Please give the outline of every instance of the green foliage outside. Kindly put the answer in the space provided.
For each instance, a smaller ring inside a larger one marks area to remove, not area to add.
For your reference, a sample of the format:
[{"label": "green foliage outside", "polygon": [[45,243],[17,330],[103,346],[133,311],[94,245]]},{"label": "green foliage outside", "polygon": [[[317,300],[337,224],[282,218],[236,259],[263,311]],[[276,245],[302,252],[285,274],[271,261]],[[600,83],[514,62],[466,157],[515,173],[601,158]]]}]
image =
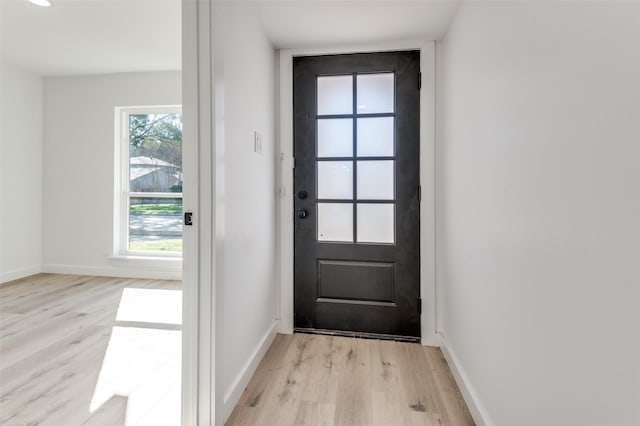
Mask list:
[{"label": "green foliage outside", "polygon": [[129,245],[129,249],[133,251],[155,251],[178,252],[182,252],[182,239],[173,239],[169,240],[138,240],[130,241]]},{"label": "green foliage outside", "polygon": [[156,204],[134,204],[130,205],[130,214],[133,215],[178,215],[178,216],[182,214],[182,204],[168,203],[160,203]]},{"label": "green foliage outside", "polygon": [[177,166],[181,169],[182,165],[182,114],[131,114],[129,118],[130,157],[146,156],[166,161]]}]

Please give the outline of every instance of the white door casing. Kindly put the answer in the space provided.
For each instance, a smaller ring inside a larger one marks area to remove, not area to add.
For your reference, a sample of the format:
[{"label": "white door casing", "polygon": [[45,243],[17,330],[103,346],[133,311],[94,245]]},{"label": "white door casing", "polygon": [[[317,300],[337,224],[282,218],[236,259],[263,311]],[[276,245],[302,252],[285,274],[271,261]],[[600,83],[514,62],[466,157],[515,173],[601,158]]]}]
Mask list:
[{"label": "white door casing", "polygon": [[293,85],[292,60],[294,56],[391,51],[419,49],[421,53],[422,84],[420,106],[420,178],[422,193],[420,220],[421,225],[420,234],[421,289],[422,307],[421,325],[422,335],[421,341],[423,345],[438,346],[436,317],[435,254],[435,42],[419,40],[367,46],[357,46],[321,49],[280,50],[279,59],[279,86],[280,93],[278,137],[281,163],[279,174],[280,178],[279,229],[279,244],[280,262],[279,266],[280,300],[280,332],[288,334],[293,332],[293,288],[294,254],[293,239],[293,176],[292,169],[294,165],[293,150]]}]

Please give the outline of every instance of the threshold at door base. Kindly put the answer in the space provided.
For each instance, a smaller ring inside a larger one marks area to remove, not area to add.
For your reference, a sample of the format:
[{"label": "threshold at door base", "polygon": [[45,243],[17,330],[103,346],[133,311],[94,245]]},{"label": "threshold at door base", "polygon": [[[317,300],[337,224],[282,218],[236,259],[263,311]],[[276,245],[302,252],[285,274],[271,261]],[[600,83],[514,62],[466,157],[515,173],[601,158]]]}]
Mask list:
[{"label": "threshold at door base", "polygon": [[383,334],[359,332],[336,330],[330,330],[306,328],[294,328],[294,333],[316,334],[334,336],[381,340],[388,340],[413,343],[420,343],[420,337],[402,336]]}]

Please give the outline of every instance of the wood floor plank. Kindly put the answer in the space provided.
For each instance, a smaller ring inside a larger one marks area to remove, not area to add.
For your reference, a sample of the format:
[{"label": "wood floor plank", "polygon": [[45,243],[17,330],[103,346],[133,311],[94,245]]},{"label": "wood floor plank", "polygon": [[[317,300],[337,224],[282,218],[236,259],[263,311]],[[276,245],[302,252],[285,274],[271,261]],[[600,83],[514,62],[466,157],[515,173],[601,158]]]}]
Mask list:
[{"label": "wood floor plank", "polygon": [[334,425],[345,425],[364,426],[371,425],[373,421],[372,414],[372,397],[370,389],[370,385],[371,379],[369,375],[369,349],[370,341],[362,339],[350,339],[350,344],[347,348],[344,370],[340,378],[336,405]]},{"label": "wood floor plank", "polygon": [[298,412],[296,416],[295,423],[296,426],[330,426],[334,424],[335,412],[335,405],[317,402],[301,401]]},{"label": "wood floor plank", "polygon": [[36,303],[43,298],[67,289],[81,286],[86,279],[84,276],[55,276],[55,275],[27,281],[24,281],[22,286],[12,288],[13,292],[2,292],[0,300],[0,310],[17,313],[30,313],[29,304]]},{"label": "wood floor plank", "polygon": [[56,380],[55,377],[63,372],[65,367],[74,364],[81,358],[85,357],[88,349],[101,345],[104,349],[111,333],[111,328],[94,326],[84,329],[77,333],[59,341],[45,350],[36,353],[9,367],[0,369],[0,405],[4,401],[10,399],[15,395],[24,394],[22,387],[28,384],[49,383]]},{"label": "wood floor plank", "polygon": [[287,352],[288,348],[292,341],[292,335],[278,335],[264,357],[251,381],[243,393],[238,403],[238,407],[254,408],[264,405],[265,398],[263,398],[274,376],[278,374],[284,367],[284,361],[282,354]]},{"label": "wood floor plank", "polygon": [[[2,424],[22,423],[38,425],[45,424],[57,424],[53,421],[58,418],[65,419],[69,425],[73,418],[80,419],[88,414],[89,405],[101,367],[96,361],[101,360],[104,354],[104,345],[95,345],[86,349],[82,355],[75,358],[71,368],[62,368],[43,375],[42,379],[30,380],[13,392],[13,397],[3,402],[2,417]],[[75,407],[82,407],[82,414],[80,409]]]},{"label": "wood floor plank", "polygon": [[61,306],[67,302],[67,298],[71,298],[91,292],[109,285],[115,284],[118,281],[114,279],[107,279],[100,277],[86,277],[74,277],[66,281],[61,282],[61,285],[57,286],[48,283],[40,285],[45,289],[39,289],[36,298],[34,294],[29,294],[29,297],[24,298],[18,303],[11,303],[11,311],[19,313],[28,313],[30,314],[46,307],[51,308]]},{"label": "wood floor plank", "polygon": [[[445,416],[445,411],[441,395],[437,387],[431,371],[430,366],[425,357],[420,345],[409,344],[406,343],[402,345],[404,373],[403,383],[405,384],[406,393],[409,397],[409,406],[413,411],[421,413],[428,413],[432,415]],[[420,374],[415,374],[415,371],[420,371]],[[446,423],[450,424],[446,418],[445,419]]]},{"label": "wood floor plank", "polygon": [[[282,382],[284,375],[288,370],[288,366],[292,361],[296,350],[291,347],[294,337],[290,335],[278,335],[264,357],[252,379],[242,395],[237,405],[227,421],[227,425],[240,426],[259,424],[263,422],[274,421],[279,417],[278,391],[275,385]],[[264,414],[266,410],[260,408],[273,405],[274,409],[268,411],[268,414]]]},{"label": "wood floor plank", "polygon": [[17,296],[25,296],[26,292],[30,293],[34,288],[38,288],[41,284],[46,282],[52,284],[56,282],[63,282],[68,279],[69,276],[56,274],[41,273],[1,284],[0,287],[0,298],[4,301],[11,300]]},{"label": "wood floor plank", "polygon": [[100,321],[106,318],[112,318],[113,314],[109,309],[103,309],[97,316],[90,316],[73,312],[68,312],[35,328],[32,328],[27,332],[9,337],[4,339],[0,348],[0,356],[2,360],[2,369],[8,368],[14,364],[40,351],[45,350],[60,340],[67,338]]},{"label": "wood floor plank", "polygon": [[407,396],[404,391],[402,373],[400,366],[399,347],[397,343],[389,341],[371,341],[370,366],[371,384],[373,403],[373,424],[382,426],[387,424],[408,425],[413,424]]},{"label": "wood floor plank", "polygon": [[423,349],[427,359],[429,361],[435,382],[440,392],[446,412],[451,424],[465,426],[474,424],[474,422],[448,365],[440,348],[430,347],[424,347]]},{"label": "wood floor plank", "polygon": [[8,327],[13,324],[18,323],[24,319],[24,314],[5,312],[0,310],[0,337],[3,330],[4,330]]},{"label": "wood floor plank", "polygon": [[309,373],[307,366],[311,358],[310,344],[315,340],[316,336],[306,335],[292,340],[284,357],[284,366],[274,378],[274,385],[265,396],[265,406],[269,406],[270,410],[262,410],[257,419],[257,424],[290,425],[294,425],[300,401],[297,397],[304,383],[306,377]]},{"label": "wood floor plank", "polygon": [[106,315],[109,319],[108,324],[112,322],[111,316],[115,317],[123,289],[127,286],[127,282],[112,282],[106,281],[99,286],[89,287],[75,287],[73,295],[62,292],[55,293],[56,297],[48,304],[32,310],[28,314],[24,313],[21,318],[15,318],[9,321],[0,328],[0,337],[5,341],[12,336],[31,333],[33,329],[42,324],[47,324],[61,316],[74,312],[80,317],[89,315],[95,316],[102,312],[110,311],[113,315]]},{"label": "wood floor plank", "polygon": [[350,346],[350,339],[336,336],[328,336],[315,339],[315,349],[316,355],[311,361],[309,365],[311,372],[300,396],[302,400],[307,401],[325,403],[335,406],[338,396],[339,380],[344,370],[347,359],[347,351]]}]

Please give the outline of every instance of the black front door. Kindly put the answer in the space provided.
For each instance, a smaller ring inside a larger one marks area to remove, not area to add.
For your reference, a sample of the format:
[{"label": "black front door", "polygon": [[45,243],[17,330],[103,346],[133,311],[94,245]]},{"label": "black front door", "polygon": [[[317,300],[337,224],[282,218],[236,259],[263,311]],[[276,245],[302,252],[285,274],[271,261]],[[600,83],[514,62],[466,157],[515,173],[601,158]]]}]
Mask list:
[{"label": "black front door", "polygon": [[397,336],[411,339],[420,337],[419,284],[419,78],[419,51],[394,52],[306,57],[293,58],[294,84],[295,295],[295,326],[297,330],[325,330]]}]

